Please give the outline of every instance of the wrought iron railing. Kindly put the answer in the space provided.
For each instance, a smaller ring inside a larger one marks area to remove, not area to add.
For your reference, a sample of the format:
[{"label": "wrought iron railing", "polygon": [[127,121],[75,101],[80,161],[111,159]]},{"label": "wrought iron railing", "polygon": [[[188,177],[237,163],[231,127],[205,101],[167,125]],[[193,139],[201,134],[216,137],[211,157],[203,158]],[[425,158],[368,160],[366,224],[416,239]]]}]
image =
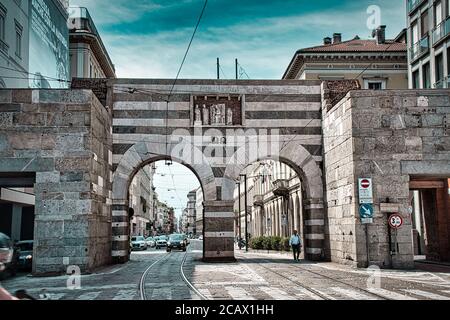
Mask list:
[{"label": "wrought iron railing", "polygon": [[415,60],[423,54],[428,52],[430,48],[429,41],[429,37],[428,35],[424,37],[421,40],[414,44],[412,46],[410,49],[410,56],[411,60]]},{"label": "wrought iron railing", "polygon": [[419,5],[425,1],[426,0],[408,0],[408,12],[410,12],[416,9]]},{"label": "wrought iron railing", "polygon": [[436,26],[432,33],[433,42],[433,46],[445,37],[450,34],[450,15],[446,20],[442,21],[438,26]]}]

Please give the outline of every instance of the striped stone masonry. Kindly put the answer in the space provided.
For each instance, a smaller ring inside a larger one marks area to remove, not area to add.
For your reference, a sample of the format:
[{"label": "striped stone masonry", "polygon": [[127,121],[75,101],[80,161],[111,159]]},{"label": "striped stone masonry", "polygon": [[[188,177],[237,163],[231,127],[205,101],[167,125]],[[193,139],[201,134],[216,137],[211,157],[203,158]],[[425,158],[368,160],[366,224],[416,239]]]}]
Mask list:
[{"label": "striped stone masonry", "polygon": [[234,230],[234,226],[235,218],[233,210],[234,201],[206,201],[204,204],[204,254],[203,259],[208,262],[221,261],[231,262],[235,261],[234,252],[234,239],[235,235]]}]

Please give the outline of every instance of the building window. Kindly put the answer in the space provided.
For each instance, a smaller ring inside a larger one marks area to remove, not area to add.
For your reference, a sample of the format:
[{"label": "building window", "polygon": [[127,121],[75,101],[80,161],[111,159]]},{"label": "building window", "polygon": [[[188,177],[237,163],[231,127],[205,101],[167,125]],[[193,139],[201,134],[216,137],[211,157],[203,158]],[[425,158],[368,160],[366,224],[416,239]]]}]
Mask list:
[{"label": "building window", "polygon": [[443,61],[443,54],[440,54],[435,57],[435,74],[436,80],[435,87],[437,88],[441,88],[442,82],[444,78]]},{"label": "building window", "polygon": [[422,12],[421,19],[421,36],[422,38],[428,34],[429,30],[429,21],[428,10],[423,13]]},{"label": "building window", "polygon": [[413,72],[413,81],[412,86],[413,84],[413,89],[419,89],[420,87],[420,83],[419,79],[420,77],[419,70],[415,70],[417,71]]},{"label": "building window", "polygon": [[6,14],[7,12],[5,8],[0,4],[0,40],[5,41],[5,31],[6,25],[5,27],[6,19]]},{"label": "building window", "polygon": [[364,85],[365,89],[372,90],[382,90],[386,89],[386,81],[384,80],[364,80]]},{"label": "building window", "polygon": [[431,88],[430,68],[430,63],[428,63],[423,66],[423,73],[422,71],[423,79],[423,87],[424,89],[428,89]]},{"label": "building window", "polygon": [[16,21],[16,51],[15,53],[17,57],[21,58],[22,56],[22,37],[23,29],[21,25]]},{"label": "building window", "polygon": [[417,20],[412,24],[412,44],[416,44],[419,40],[419,32]]},{"label": "building window", "polygon": [[442,5],[441,1],[435,3],[434,8],[435,26],[441,25],[440,24],[443,20],[443,14]]},{"label": "building window", "polygon": [[448,48],[447,49],[447,80],[449,84],[450,82],[450,47]]}]

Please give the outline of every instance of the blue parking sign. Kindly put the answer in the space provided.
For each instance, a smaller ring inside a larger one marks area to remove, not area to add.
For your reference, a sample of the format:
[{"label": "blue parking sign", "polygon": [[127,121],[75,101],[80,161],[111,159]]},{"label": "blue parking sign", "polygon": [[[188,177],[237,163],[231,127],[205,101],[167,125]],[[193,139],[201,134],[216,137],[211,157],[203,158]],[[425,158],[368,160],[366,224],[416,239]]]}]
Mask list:
[{"label": "blue parking sign", "polygon": [[362,223],[371,223],[373,222],[374,210],[373,205],[371,204],[361,204],[359,208],[359,212]]}]

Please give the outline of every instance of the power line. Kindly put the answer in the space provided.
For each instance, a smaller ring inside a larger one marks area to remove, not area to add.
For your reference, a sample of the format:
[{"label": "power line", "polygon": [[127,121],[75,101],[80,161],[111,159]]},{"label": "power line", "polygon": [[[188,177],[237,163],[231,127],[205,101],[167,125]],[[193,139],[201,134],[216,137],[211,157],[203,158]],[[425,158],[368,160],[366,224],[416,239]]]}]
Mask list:
[{"label": "power line", "polygon": [[244,74],[249,80],[250,78],[250,77],[243,67],[238,63],[237,62],[239,69],[239,79],[241,79]]},{"label": "power line", "polygon": [[[71,81],[63,79],[47,76],[37,73],[33,73],[25,71],[23,71],[7,67],[1,66],[0,65],[0,69],[3,69],[13,71],[18,73],[30,75],[40,77],[45,79],[46,80],[51,81],[66,82],[70,83]],[[18,77],[2,76],[2,78],[21,79],[26,79],[33,80],[36,78],[28,78],[24,77],[20,78]]]},{"label": "power line", "polygon": [[223,69],[221,65],[219,65],[220,70],[222,73],[225,79],[227,79],[228,78]]},{"label": "power line", "polygon": [[168,97],[166,105],[167,105],[166,110],[166,151],[167,153],[168,141],[168,120],[169,122],[168,114],[170,98],[171,98],[173,90],[179,77],[187,57],[199,26],[206,8],[208,1],[209,0],[205,0],[203,7],[195,27],[190,40],[188,46],[186,50],[180,66],[177,73],[176,77],[173,83],[170,91]]},{"label": "power line", "polygon": [[171,95],[178,79],[186,59],[189,52],[199,26],[206,8],[208,1],[209,0],[205,0],[203,7],[192,35],[188,46],[185,53],[181,64],[177,73],[177,75],[170,91],[168,100],[170,100]]},{"label": "power line", "polygon": [[[374,65],[374,62],[371,62],[366,68],[362,70],[360,74],[359,74],[353,79],[351,80],[355,80],[362,76],[366,71]],[[381,57],[383,57],[385,53],[389,50],[391,46],[397,43],[398,42],[393,41],[381,54]]]}]

